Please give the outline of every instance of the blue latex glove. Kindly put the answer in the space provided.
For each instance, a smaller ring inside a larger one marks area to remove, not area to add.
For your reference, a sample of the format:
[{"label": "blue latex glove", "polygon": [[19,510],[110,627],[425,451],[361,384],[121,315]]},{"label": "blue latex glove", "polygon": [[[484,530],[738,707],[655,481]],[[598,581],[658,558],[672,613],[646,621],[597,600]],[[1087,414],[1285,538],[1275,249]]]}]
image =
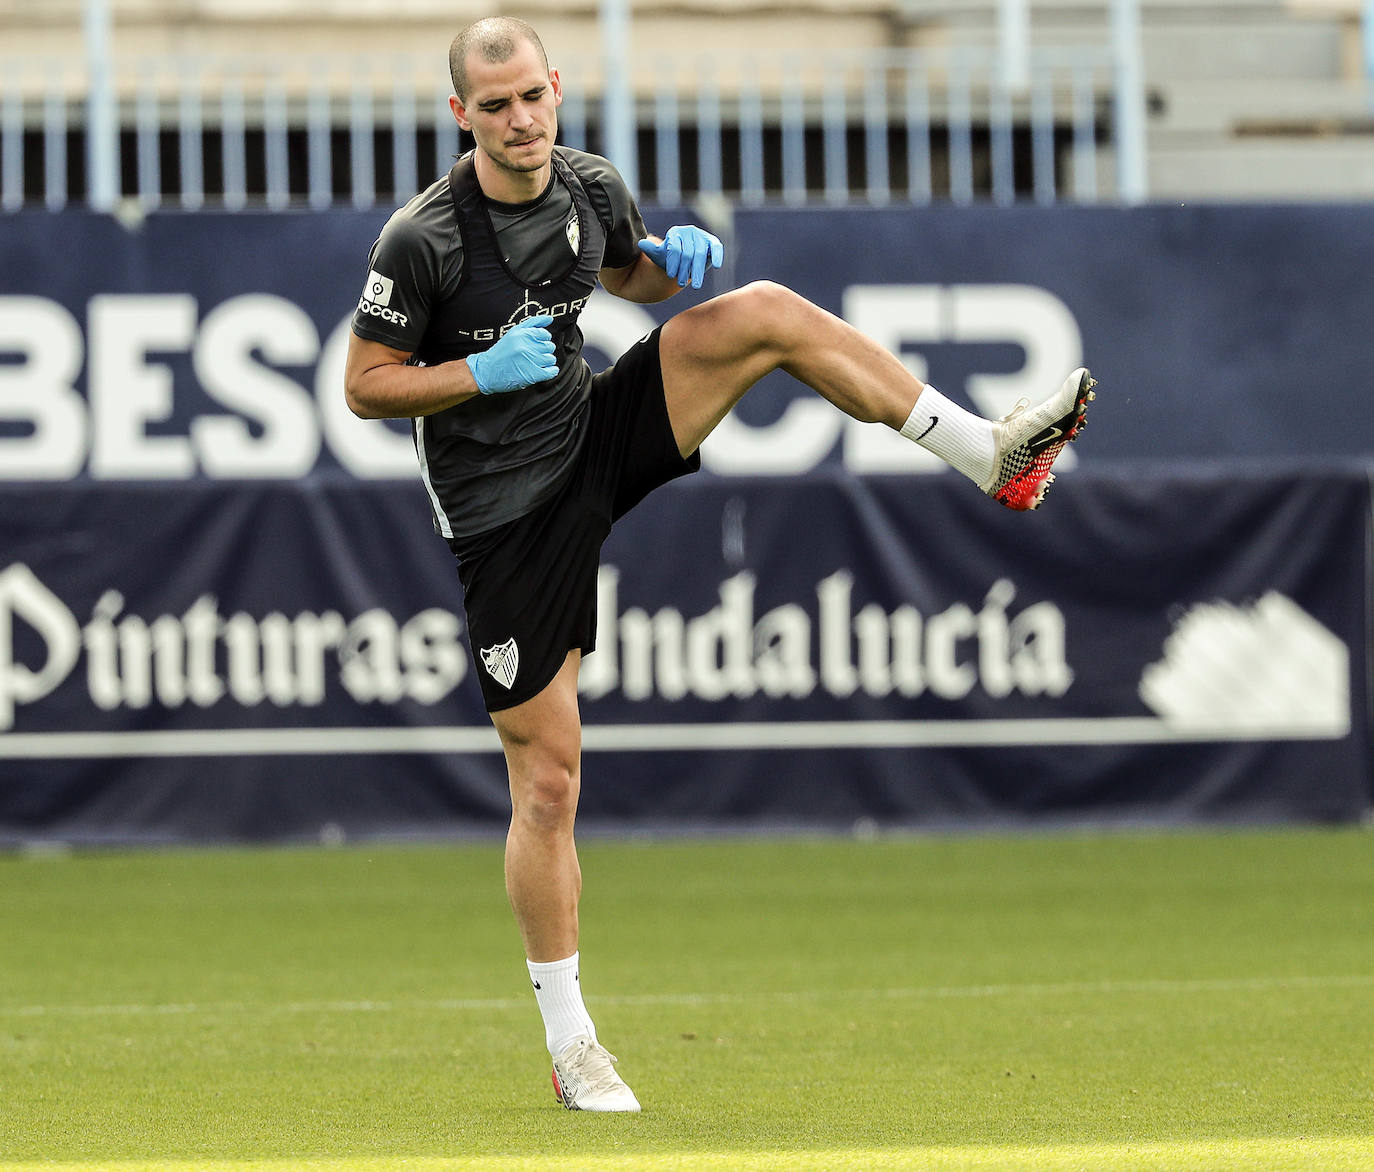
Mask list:
[{"label": "blue latex glove", "polygon": [[510,329],[489,349],[469,356],[466,360],[479,391],[485,395],[509,392],[554,378],[558,373],[555,355],[555,346],[548,328],[553,322],[552,316],[540,315],[526,319]]},{"label": "blue latex glove", "polygon": [[720,268],[723,261],[723,244],[717,237],[697,227],[688,225],[670,227],[662,243],[656,243],[646,238],[638,242],[638,248],[682,287],[689,285],[696,290],[702,287],[708,262],[711,268]]}]

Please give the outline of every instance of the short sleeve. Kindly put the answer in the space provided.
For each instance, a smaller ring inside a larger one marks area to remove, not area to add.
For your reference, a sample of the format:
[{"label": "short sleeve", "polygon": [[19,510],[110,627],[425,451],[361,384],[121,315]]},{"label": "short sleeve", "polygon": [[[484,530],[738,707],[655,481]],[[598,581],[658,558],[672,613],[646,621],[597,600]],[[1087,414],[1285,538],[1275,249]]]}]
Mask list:
[{"label": "short sleeve", "polygon": [[602,267],[622,268],[637,260],[640,254],[637,247],[638,241],[646,237],[647,230],[636,202],[620,174],[608,160],[594,155],[584,154],[579,157],[577,170],[587,187],[589,198],[607,230],[608,237]]},{"label": "short sleeve", "polygon": [[389,220],[369,253],[368,268],[352,323],[353,332],[363,338],[412,353],[418,348],[427,326],[439,291],[441,257],[418,223],[402,209]]}]

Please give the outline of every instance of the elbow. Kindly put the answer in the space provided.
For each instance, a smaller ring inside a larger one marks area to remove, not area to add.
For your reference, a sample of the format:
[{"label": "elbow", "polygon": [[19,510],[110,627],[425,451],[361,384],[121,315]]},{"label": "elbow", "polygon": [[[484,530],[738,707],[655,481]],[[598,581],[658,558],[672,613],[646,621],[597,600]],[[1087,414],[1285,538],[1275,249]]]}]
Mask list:
[{"label": "elbow", "polygon": [[379,417],[376,409],[367,402],[354,384],[345,383],[344,395],[347,406],[354,415],[362,419],[374,419]]}]

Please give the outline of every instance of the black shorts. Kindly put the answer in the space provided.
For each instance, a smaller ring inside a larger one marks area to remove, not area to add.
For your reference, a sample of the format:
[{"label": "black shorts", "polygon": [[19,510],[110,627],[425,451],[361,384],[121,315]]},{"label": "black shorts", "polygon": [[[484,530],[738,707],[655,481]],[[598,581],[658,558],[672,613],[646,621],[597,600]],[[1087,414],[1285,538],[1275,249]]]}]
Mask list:
[{"label": "black shorts", "polygon": [[655,330],[592,380],[587,432],[568,478],[558,493],[529,513],[478,538],[449,542],[459,556],[458,574],[464,587],[469,639],[486,708],[492,712],[513,707],[541,693],[561,667],[571,649],[594,650],[596,633],[596,585],[601,547],[613,524],[656,487],[700,467],[699,452],[684,459],[678,452],[666,409],[659,355],[659,330]]}]

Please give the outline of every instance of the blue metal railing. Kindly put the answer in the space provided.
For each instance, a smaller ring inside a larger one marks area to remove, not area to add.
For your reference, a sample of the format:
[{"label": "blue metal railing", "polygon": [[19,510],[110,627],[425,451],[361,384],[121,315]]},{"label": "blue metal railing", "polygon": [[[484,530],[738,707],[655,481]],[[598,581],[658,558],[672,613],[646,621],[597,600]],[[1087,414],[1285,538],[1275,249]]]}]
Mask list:
[{"label": "blue metal railing", "polygon": [[1365,76],[1371,87],[1374,91],[1374,0],[1364,0],[1362,11],[1362,39],[1363,57]]},{"label": "blue metal railing", "polygon": [[[654,94],[637,100],[625,164],[646,196],[665,202],[719,194],[744,203],[994,201],[1084,201],[1120,197],[1121,152],[1113,173],[1100,145],[1111,136],[1109,110],[1115,107],[1111,48],[1033,49],[1027,86],[1007,86],[996,49],[878,50],[844,54],[730,55],[662,61]],[[443,171],[461,140],[448,109],[448,80],[436,78],[432,60],[280,59],[265,56],[251,60],[222,58],[114,60],[116,197],[144,207],[369,206],[404,199]],[[0,209],[40,206],[56,209],[94,196],[74,144],[85,142],[87,107],[81,61],[0,60]],[[561,138],[571,146],[605,151],[599,61],[559,62],[567,96],[560,112]]]}]

